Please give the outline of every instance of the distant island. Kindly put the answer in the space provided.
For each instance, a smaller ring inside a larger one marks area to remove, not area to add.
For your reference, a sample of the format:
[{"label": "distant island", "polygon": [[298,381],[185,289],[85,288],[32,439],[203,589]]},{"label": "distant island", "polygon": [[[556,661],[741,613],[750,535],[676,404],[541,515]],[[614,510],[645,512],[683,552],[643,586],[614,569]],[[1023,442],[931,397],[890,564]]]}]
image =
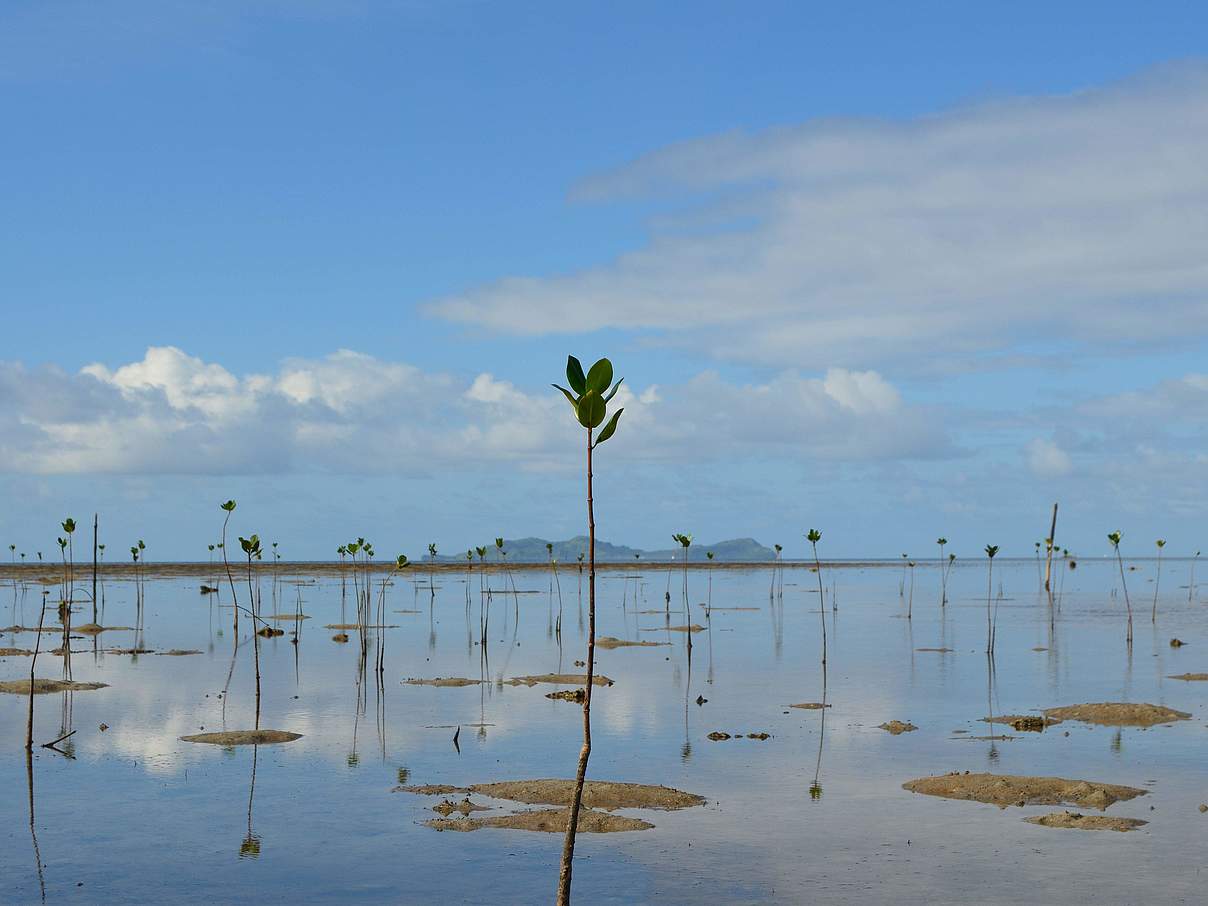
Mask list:
[{"label": "distant island", "polygon": [[[542,538],[505,539],[503,547],[509,563],[547,563],[549,558],[548,544],[552,544],[553,557],[561,564],[576,563],[581,552],[586,556],[588,536],[577,536],[568,540],[551,542]],[[706,544],[694,542],[690,547],[689,562],[703,562],[706,558],[706,552],[712,552],[716,562],[766,562],[776,559],[774,550],[750,538],[740,538]],[[596,558],[598,562],[632,562],[636,560],[651,562],[668,562],[672,560],[682,560],[682,547],[647,550],[609,543],[596,538]],[[451,563],[465,560],[465,553],[452,554],[438,553],[435,561]],[[486,560],[496,562],[502,559],[493,542],[488,545]],[[430,562],[433,558],[425,555],[422,560]]]}]

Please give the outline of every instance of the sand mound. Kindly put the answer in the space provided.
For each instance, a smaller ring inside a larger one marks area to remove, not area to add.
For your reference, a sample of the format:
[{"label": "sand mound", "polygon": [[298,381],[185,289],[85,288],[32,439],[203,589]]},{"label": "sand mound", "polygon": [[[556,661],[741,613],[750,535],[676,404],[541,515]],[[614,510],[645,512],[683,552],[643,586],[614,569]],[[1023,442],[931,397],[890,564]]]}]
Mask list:
[{"label": "sand mound", "polygon": [[910,722],[904,722],[897,720],[892,720],[877,726],[895,736],[907,732],[911,732],[919,729]]},{"label": "sand mound", "polygon": [[686,632],[695,633],[704,631],[705,627],[696,624],[686,625],[660,627],[643,629],[640,631],[649,632],[661,632],[665,631],[680,632]]},{"label": "sand mound", "polygon": [[179,737],[183,741],[226,746],[272,744],[289,742],[299,739],[303,735],[286,731],[266,729],[267,730],[242,730],[204,733]]},{"label": "sand mound", "polygon": [[203,653],[199,650],[170,649],[172,650],[155,653],[159,656],[171,656],[175,657],[180,656],[199,655]]},{"label": "sand mound", "polygon": [[[570,811],[566,808],[523,811],[514,814],[481,818],[439,818],[426,821],[426,825],[439,831],[456,831],[467,832],[485,828],[501,828],[553,833],[564,833],[569,821]],[[655,827],[647,821],[581,808],[576,829],[581,833],[610,833],[643,830]]]},{"label": "sand mound", "polygon": [[[663,786],[630,783],[587,780],[584,787],[582,802],[584,807],[609,811],[625,808],[641,808],[673,810],[701,805],[705,801],[702,797]],[[396,787],[395,791],[426,795],[475,794],[529,804],[561,806],[568,806],[573,799],[574,780],[542,779],[538,780],[496,782],[459,787],[444,785],[412,786]]]},{"label": "sand mound", "polygon": [[31,650],[16,648],[0,648],[0,657],[28,656],[32,656],[33,652]]},{"label": "sand mound", "polygon": [[636,641],[624,640],[608,636],[596,639],[596,646],[605,649],[614,649],[628,647],[655,647],[666,646],[670,643],[664,642]]},{"label": "sand mound", "polygon": [[[584,685],[586,674],[546,674],[531,676],[520,676],[507,680],[504,684],[514,686],[524,685],[530,687],[540,683],[564,685]],[[593,679],[593,685],[600,686],[610,686],[614,684],[613,680],[601,674],[594,674]]]},{"label": "sand mound", "polygon": [[1108,703],[1091,703],[1046,709],[1043,712],[1046,717],[1062,720],[1071,720],[1107,726],[1149,727],[1191,718],[1191,714],[1160,706],[1143,703],[1130,703],[1110,702]]},{"label": "sand mound", "polygon": [[808,710],[819,710],[832,707],[832,705],[828,703],[825,704],[820,702],[806,702],[804,703],[792,704],[788,707],[799,709]]},{"label": "sand mound", "polygon": [[[89,691],[107,687],[108,683],[80,682],[39,678],[32,680],[33,694],[45,694],[69,691]],[[4,693],[26,695],[30,694],[31,683],[29,679],[0,682],[0,692]]]},{"label": "sand mound", "polygon": [[1148,824],[1145,820],[1123,817],[1113,817],[1098,815],[1088,815],[1067,811],[1046,814],[1023,819],[1028,823],[1054,828],[1089,830],[1105,830],[1127,832]]},{"label": "sand mound", "polygon": [[450,677],[446,678],[438,677],[429,679],[420,679],[412,678],[403,681],[403,684],[442,687],[461,687],[473,685],[477,685],[482,681],[463,677]]},{"label": "sand mound", "polygon": [[77,627],[72,627],[73,631],[89,635],[93,635],[109,631],[134,631],[134,627],[122,626],[111,626],[107,627],[92,623],[88,623]]},{"label": "sand mound", "polygon": [[1186,673],[1179,675],[1173,675],[1168,678],[1186,681],[1208,681],[1208,673]]},{"label": "sand mound", "polygon": [[957,772],[950,774],[916,779],[903,784],[903,788],[913,792],[953,799],[968,800],[997,805],[1002,808],[1009,806],[1069,804],[1103,810],[1118,801],[1127,801],[1146,794],[1145,790],[1124,786],[1052,777],[1036,777]]},{"label": "sand mound", "polygon": [[981,718],[980,721],[993,724],[1007,724],[1017,731],[1040,732],[1050,726],[1061,723],[1059,719],[1048,716],[1026,715],[1000,715]]},{"label": "sand mound", "polygon": [[264,616],[260,619],[276,621],[297,621],[309,619],[309,615],[293,613],[276,613]]}]

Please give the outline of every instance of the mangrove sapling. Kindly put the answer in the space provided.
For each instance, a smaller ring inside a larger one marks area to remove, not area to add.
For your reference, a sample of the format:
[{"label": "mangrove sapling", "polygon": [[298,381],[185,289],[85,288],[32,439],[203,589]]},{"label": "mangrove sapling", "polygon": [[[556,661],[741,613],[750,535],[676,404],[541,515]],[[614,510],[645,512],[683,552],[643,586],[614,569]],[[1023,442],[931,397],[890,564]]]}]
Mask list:
[{"label": "mangrove sapling", "polygon": [[1158,550],[1154,584],[1154,593],[1151,618],[1151,623],[1156,623],[1156,614],[1161,570],[1162,550],[1166,543],[1164,539],[1159,539],[1154,542]]},{"label": "mangrove sapling", "polygon": [[912,611],[913,593],[915,570],[915,562],[911,561],[908,563],[909,569],[909,583],[908,606],[907,619],[912,621]]},{"label": "mangrove sapling", "polygon": [[255,729],[259,730],[261,697],[261,679],[259,655],[259,645],[260,629],[257,624],[261,622],[257,600],[252,584],[252,559],[261,559],[261,543],[258,535],[254,534],[249,538],[239,537],[239,541],[247,559],[247,579],[252,620],[255,675],[256,688],[255,697]]},{"label": "mangrove sapling", "polygon": [[1189,588],[1188,600],[1189,604],[1192,603],[1195,589],[1195,566],[1201,552],[1197,549],[1191,561],[1190,567],[1188,588]]},{"label": "mangrove sapling", "polygon": [[234,624],[233,631],[236,638],[236,647],[238,634],[238,618],[239,610],[235,586],[225,546],[225,540],[227,528],[231,514],[237,505],[235,500],[231,499],[219,505],[225,514],[221,535],[221,540],[218,546],[222,551],[223,561],[232,597],[232,602],[234,613]]},{"label": "mangrove sapling", "polygon": [[905,596],[905,589],[908,554],[902,553],[901,556],[903,566],[899,584],[899,597],[901,598]]},{"label": "mangrove sapling", "polygon": [[[712,576],[712,571],[710,568],[708,576],[708,586],[706,608],[706,616],[711,618]],[[706,554],[707,561],[712,562],[714,558],[714,552],[708,550]]]},{"label": "mangrove sapling", "polygon": [[1043,590],[1043,579],[1042,562],[1040,556],[1040,552],[1041,542],[1038,541],[1034,543],[1035,553],[1035,560],[1038,573],[1038,589]]},{"label": "mangrove sapling", "polygon": [[775,563],[773,573],[773,579],[776,589],[776,593],[781,596],[783,595],[783,580],[782,545],[774,543],[775,557]]},{"label": "mangrove sapling", "polygon": [[819,604],[821,620],[822,638],[822,663],[825,667],[827,660],[827,641],[824,604],[823,599],[823,589],[819,558],[817,553],[816,544],[822,539],[822,533],[812,527],[805,536],[810,543],[813,551],[815,562],[815,572],[818,580],[819,594]]},{"label": "mangrove sapling", "polygon": [[988,560],[987,620],[987,641],[986,654],[992,656],[994,652],[995,638],[995,622],[992,613],[992,567],[993,559],[1000,548],[996,545],[986,545],[985,550]]},{"label": "mangrove sapling", "polygon": [[1046,540],[1046,560],[1044,576],[1044,591],[1051,593],[1051,577],[1052,559],[1055,548],[1055,537],[1058,509],[1058,503],[1055,502],[1053,506],[1051,525],[1049,534]]},{"label": "mangrove sapling", "polygon": [[1119,546],[1122,536],[1122,532],[1116,531],[1108,534],[1108,538],[1113,547],[1118,564],[1123,593],[1126,601],[1127,617],[1127,645],[1131,648],[1133,637],[1133,624],[1131,604],[1127,589],[1124,571]]},{"label": "mangrove sapling", "polygon": [[27,717],[26,753],[32,752],[34,716],[34,687],[35,669],[40,647],[40,643],[44,622],[46,603],[45,595],[43,597],[40,608],[38,627],[35,640],[35,647],[31,657],[29,677],[30,683]]},{"label": "mangrove sapling", "polygon": [[944,547],[948,543],[946,538],[939,537],[936,542],[939,547],[939,558],[941,582],[941,607],[946,606],[946,589],[947,575],[945,570],[944,555]]},{"label": "mangrove sapling", "polygon": [[682,593],[686,611],[688,607],[688,571],[689,549],[693,539],[693,535],[680,533],[673,535],[673,540],[680,544],[683,549],[683,588]]},{"label": "mangrove sapling", "polygon": [[[434,543],[429,543],[428,548],[429,562],[434,565],[437,558],[437,545]],[[435,591],[434,584],[434,574],[430,568],[428,575],[431,596],[434,596]]]},{"label": "mangrove sapling", "polygon": [[[586,473],[589,567],[589,617],[583,709],[583,742],[578,761],[575,786],[562,852],[556,901],[559,906],[568,906],[570,899],[574,848],[585,780],[591,749],[591,731],[590,708],[594,684],[596,611],[595,606],[595,529],[593,487],[593,454],[595,447],[613,437],[623,409],[618,409],[606,423],[607,406],[618,390],[622,379],[612,382],[613,367],[607,358],[598,360],[585,375],[578,359],[569,356],[566,372],[570,389],[558,387],[574,410],[577,421],[586,431]],[[593,438],[593,434],[598,427],[600,433]]]}]

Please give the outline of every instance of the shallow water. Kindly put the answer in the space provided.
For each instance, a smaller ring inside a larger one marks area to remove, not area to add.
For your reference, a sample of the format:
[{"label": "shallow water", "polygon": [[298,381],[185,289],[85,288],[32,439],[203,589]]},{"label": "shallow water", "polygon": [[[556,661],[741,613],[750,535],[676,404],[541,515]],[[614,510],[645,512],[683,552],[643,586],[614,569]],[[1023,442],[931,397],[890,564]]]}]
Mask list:
[{"label": "shallow water", "polygon": [[[648,831],[578,837],[574,892],[580,902],[1091,902],[1199,902],[1208,787],[1203,769],[1206,684],[1166,679],[1167,674],[1208,671],[1208,606],[1187,600],[1187,563],[1167,560],[1156,628],[1149,619],[1154,563],[1141,561],[1127,579],[1137,617],[1130,658],[1114,563],[1083,561],[1069,574],[1053,620],[1031,561],[995,564],[994,589],[1002,588],[993,686],[985,658],[985,565],[959,565],[952,573],[949,605],[940,609],[937,570],[918,566],[910,621],[895,565],[827,570],[827,716],[787,706],[823,698],[818,597],[813,573],[788,569],[782,599],[769,599],[769,570],[713,572],[712,599],[715,609],[709,631],[694,635],[690,666],[685,633],[667,632],[662,602],[668,574],[652,571],[633,581],[613,571],[600,575],[599,634],[670,642],[670,646],[599,650],[597,669],[617,682],[594,693],[591,778],[661,784],[703,795],[708,804],[676,812],[626,811],[657,825]],[[438,573],[434,600],[418,571],[387,591],[384,689],[360,680],[358,635],[339,645],[323,626],[355,619],[351,595],[342,613],[340,580],[289,576],[276,609],[264,579],[264,612],[293,610],[299,589],[307,615],[297,647],[287,635],[261,642],[262,726],[304,734],[294,743],[225,749],[179,741],[181,735],[254,726],[252,651],[246,623],[223,722],[221,692],[232,656],[231,611],[198,594],[198,579],[148,581],[143,633],[119,632],[73,642],[73,679],[109,683],[108,689],[37,697],[36,742],[53,740],[70,720],[72,760],[36,746],[32,766],[36,836],[48,902],[539,902],[553,899],[562,836],[492,829],[462,835],[425,828],[437,799],[391,791],[399,782],[451,784],[573,775],[582,730],[579,707],[543,697],[557,686],[404,686],[404,678],[480,677],[478,574]],[[1150,794],[1107,810],[1151,822],[1130,834],[1043,828],[1021,820],[1056,807],[1008,808],[920,796],[900,788],[909,779],[953,770],[1062,776],[1145,787]],[[562,573],[562,646],[552,628],[559,604],[544,569],[514,573],[520,596],[502,594],[503,575],[491,575],[489,678],[574,671],[585,650],[576,573]],[[24,696],[0,695],[1,781],[5,793],[0,901],[38,902],[41,894],[29,821]],[[1191,712],[1194,719],[1142,731],[1065,723],[1038,734],[992,729],[978,718],[1084,701],[1147,701]],[[133,585],[107,582],[105,623],[134,625]],[[37,590],[0,585],[0,607],[36,623]],[[693,622],[705,624],[706,572],[688,574]],[[203,650],[186,657],[104,654],[116,646]],[[28,657],[0,658],[0,680],[27,676]],[[768,740],[709,741],[716,730],[771,733]],[[680,573],[672,575],[672,625],[683,625]],[[42,653],[37,675],[61,677],[61,658]],[[895,737],[876,726],[895,718],[919,728]],[[33,647],[32,633],[0,637],[0,647]],[[832,581],[840,609],[830,614]]]}]

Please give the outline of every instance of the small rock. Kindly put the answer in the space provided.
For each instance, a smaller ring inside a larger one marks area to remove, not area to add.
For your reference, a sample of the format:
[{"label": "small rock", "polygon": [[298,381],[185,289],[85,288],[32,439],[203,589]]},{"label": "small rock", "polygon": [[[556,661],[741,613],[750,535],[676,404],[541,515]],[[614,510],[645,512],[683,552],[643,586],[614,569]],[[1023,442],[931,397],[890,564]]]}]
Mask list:
[{"label": "small rock", "polygon": [[1181,640],[1177,638],[1172,638],[1169,643],[1170,647],[1174,648],[1181,647],[1186,644]]},{"label": "small rock", "polygon": [[99,725],[99,729],[102,733],[103,732],[107,731],[109,728],[108,724],[102,723]]},{"label": "small rock", "polygon": [[732,738],[730,734],[720,731],[715,731],[708,734],[707,738],[711,740],[718,741],[727,740]]},{"label": "small rock", "polygon": [[1201,804],[1198,808],[1201,813],[1205,813],[1208,812],[1208,804]]}]

